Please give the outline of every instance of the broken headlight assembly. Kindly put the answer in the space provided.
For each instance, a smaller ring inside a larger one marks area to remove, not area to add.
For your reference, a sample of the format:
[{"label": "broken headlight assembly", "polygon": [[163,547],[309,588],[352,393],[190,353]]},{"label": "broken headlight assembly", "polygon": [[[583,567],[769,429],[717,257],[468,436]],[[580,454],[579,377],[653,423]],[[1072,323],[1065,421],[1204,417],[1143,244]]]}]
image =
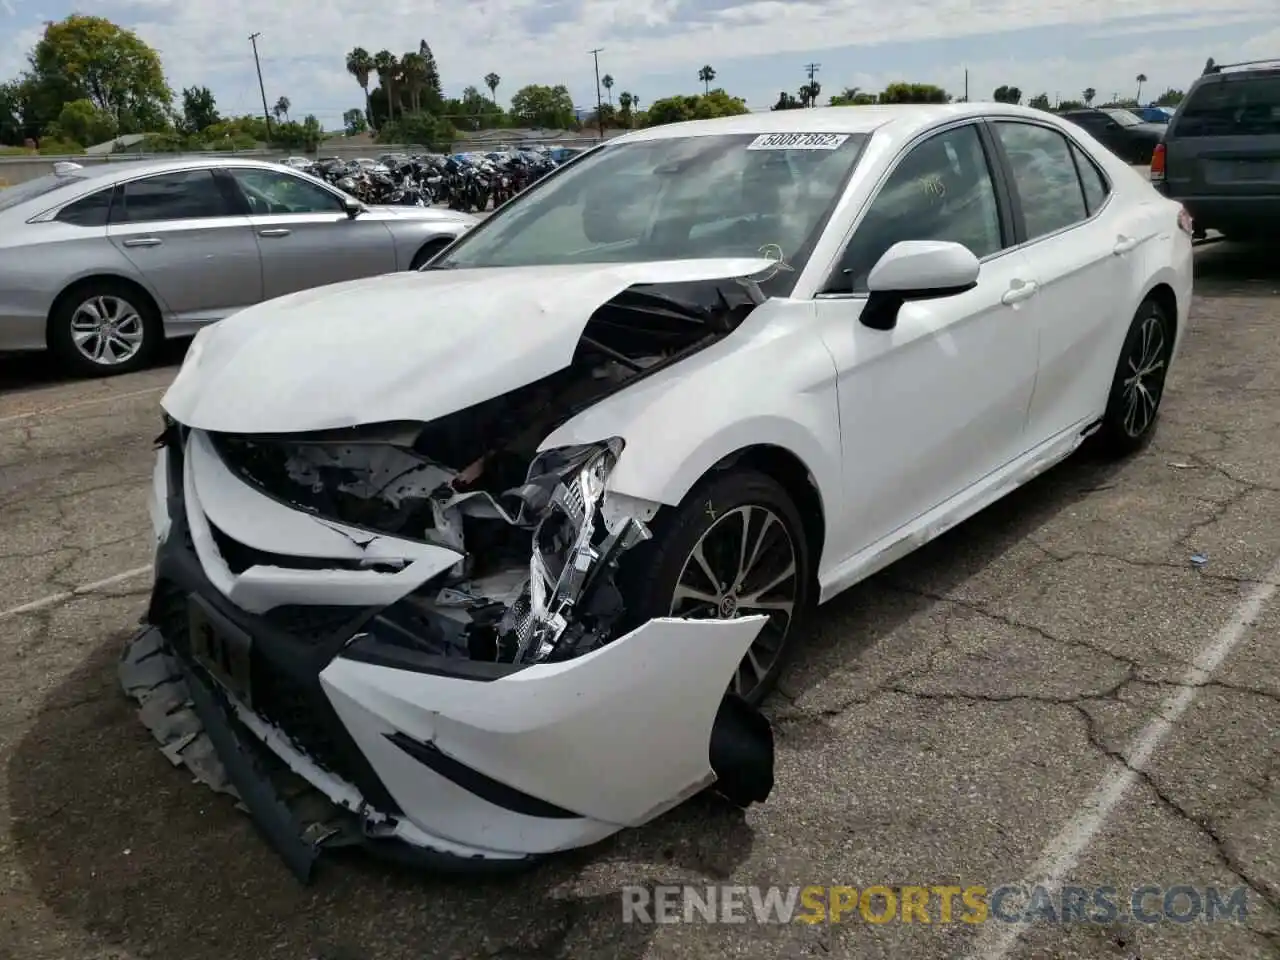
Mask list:
[{"label": "broken headlight assembly", "polygon": [[522,491],[522,501],[541,516],[533,532],[528,587],[509,611],[500,632],[514,641],[513,659],[518,663],[565,659],[580,654],[608,640],[609,631],[623,613],[622,599],[614,579],[621,553],[650,536],[646,527],[634,518],[620,518],[610,529],[603,519],[604,486],[623,448],[623,440],[616,437],[601,443],[553,450],[539,455],[531,466],[529,483]]}]

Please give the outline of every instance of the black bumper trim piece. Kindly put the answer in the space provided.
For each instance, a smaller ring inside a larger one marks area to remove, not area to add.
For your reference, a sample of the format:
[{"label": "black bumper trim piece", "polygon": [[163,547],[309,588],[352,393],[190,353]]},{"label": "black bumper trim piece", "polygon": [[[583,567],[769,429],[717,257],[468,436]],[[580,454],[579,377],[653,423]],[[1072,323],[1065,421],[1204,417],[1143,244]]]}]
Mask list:
[{"label": "black bumper trim piece", "polygon": [[228,708],[218,703],[217,696],[181,658],[176,658],[188,687],[192,705],[238,793],[258,827],[298,880],[305,885],[310,883],[319,850],[301,839],[303,828],[279,796],[254,756],[255,746],[239,736],[227,715]]},{"label": "black bumper trim piece", "polygon": [[390,741],[411,757],[454,784],[493,805],[523,816],[557,820],[584,819],[581,815],[495,780],[440,751],[435,745],[418,741],[400,732],[383,734]]}]

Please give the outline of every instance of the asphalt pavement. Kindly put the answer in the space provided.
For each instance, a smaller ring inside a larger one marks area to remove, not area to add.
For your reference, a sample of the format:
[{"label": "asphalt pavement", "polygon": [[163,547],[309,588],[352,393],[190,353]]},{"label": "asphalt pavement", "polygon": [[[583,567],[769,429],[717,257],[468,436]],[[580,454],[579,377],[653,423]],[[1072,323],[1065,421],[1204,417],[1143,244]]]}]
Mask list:
[{"label": "asphalt pavement", "polygon": [[[116,686],[114,662],[146,603],[149,532],[145,498],[162,393],[182,355],[176,344],[160,368],[110,381],[66,382],[41,358],[0,359],[0,653],[0,955],[27,960],[267,960],[417,960],[421,958],[633,958],[962,957],[1250,960],[1280,953],[1280,595],[1280,335],[1280,271],[1274,253],[1213,245],[1198,251],[1198,297],[1153,446],[1119,467],[1075,458],[821,610],[781,691],[768,704],[778,739],[778,778],[771,800],[742,814],[698,798],[655,822],[517,878],[483,882],[430,878],[354,855],[329,860],[311,888],[300,887],[229,799],[211,794],[165,760]],[[898,898],[904,885],[996,887],[1040,880],[1046,889],[1114,887],[1123,906],[1134,887],[1245,888],[1245,916],[1209,922],[964,923],[930,907],[929,921],[871,923],[855,909],[842,923],[624,923],[620,889],[631,884],[888,886]]]}]

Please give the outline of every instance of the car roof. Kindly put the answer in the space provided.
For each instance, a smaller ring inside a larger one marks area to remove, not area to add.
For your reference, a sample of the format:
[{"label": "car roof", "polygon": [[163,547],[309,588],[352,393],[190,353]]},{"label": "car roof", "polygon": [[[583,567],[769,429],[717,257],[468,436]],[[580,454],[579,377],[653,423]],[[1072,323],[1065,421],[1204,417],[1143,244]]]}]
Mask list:
[{"label": "car roof", "polygon": [[233,155],[223,157],[203,157],[181,156],[172,158],[136,160],[84,165],[82,169],[75,171],[75,179],[86,184],[91,181],[104,183],[153,174],[182,170],[228,166],[246,166],[275,169],[281,165],[279,161],[269,161]]},{"label": "car roof", "polygon": [[947,121],[990,116],[1046,119],[1053,115],[1034,108],[995,102],[968,102],[944,104],[902,104],[826,107],[752,113],[736,116],[661,125],[618,136],[609,142],[616,144],[698,136],[785,133],[789,132],[867,134],[874,132],[904,141],[912,139],[920,132]]}]

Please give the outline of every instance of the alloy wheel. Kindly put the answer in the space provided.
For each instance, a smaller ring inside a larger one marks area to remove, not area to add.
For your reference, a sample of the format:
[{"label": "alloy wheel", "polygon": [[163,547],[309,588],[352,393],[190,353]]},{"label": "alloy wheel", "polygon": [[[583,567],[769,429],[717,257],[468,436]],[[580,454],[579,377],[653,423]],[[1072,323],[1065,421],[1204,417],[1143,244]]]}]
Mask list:
[{"label": "alloy wheel", "polygon": [[796,546],[786,525],[773,510],[761,506],[743,505],[716,517],[698,540],[685,561],[672,595],[671,617],[730,619],[764,613],[770,618],[746,654],[735,675],[732,689],[739,695],[747,698],[760,684],[781,656],[796,609],[798,591]]},{"label": "alloy wheel", "polygon": [[1167,372],[1166,336],[1163,322],[1158,315],[1149,315],[1143,321],[1139,333],[1126,359],[1128,369],[1123,384],[1124,410],[1122,421],[1126,434],[1135,439],[1141,436],[1153,423],[1159,405]]},{"label": "alloy wheel", "polygon": [[91,298],[82,303],[71,317],[70,328],[72,341],[79,353],[94,363],[103,366],[113,366],[126,362],[136,356],[143,345],[145,330],[143,318],[131,304],[117,296],[105,295]]}]

